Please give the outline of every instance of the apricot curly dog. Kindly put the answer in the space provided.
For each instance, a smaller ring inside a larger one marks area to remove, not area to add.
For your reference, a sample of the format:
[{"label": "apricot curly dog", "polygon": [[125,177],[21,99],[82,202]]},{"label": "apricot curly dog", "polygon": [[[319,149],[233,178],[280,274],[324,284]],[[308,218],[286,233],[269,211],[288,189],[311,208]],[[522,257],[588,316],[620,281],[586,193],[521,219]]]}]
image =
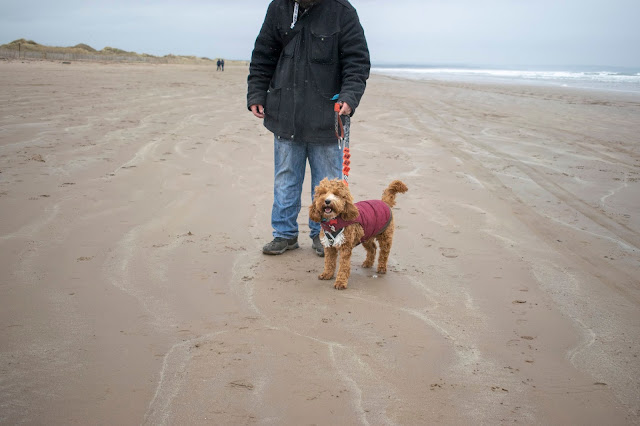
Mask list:
[{"label": "apricot curly dog", "polygon": [[382,200],[372,200],[355,203],[347,185],[339,179],[329,180],[325,177],[315,189],[314,199],[309,208],[310,219],[322,225],[321,237],[325,253],[324,272],[317,277],[322,280],[331,280],[334,276],[338,252],[340,256],[340,263],[334,288],[346,290],[350,274],[352,249],[361,243],[367,252],[366,259],[362,266],[368,269],[374,265],[376,252],[376,239],[380,247],[377,272],[383,275],[387,270],[387,263],[392,243],[394,231],[394,222],[391,209],[395,204],[396,193],[405,193],[409,188],[401,181],[396,179],[383,191]]}]

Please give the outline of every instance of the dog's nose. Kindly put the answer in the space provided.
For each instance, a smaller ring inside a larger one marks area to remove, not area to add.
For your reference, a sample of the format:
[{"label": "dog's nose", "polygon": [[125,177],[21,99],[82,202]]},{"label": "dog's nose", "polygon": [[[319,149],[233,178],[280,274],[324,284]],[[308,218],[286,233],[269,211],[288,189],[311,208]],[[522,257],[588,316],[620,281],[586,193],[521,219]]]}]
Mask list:
[{"label": "dog's nose", "polygon": [[326,204],[324,205],[330,205],[331,203],[332,202],[328,199],[325,199],[324,203]]}]

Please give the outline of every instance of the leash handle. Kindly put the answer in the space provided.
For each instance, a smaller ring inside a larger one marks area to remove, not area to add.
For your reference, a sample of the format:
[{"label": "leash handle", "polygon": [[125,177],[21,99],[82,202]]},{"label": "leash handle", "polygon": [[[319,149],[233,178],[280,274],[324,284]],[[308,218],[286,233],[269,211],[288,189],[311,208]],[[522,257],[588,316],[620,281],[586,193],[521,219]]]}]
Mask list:
[{"label": "leash handle", "polygon": [[348,181],[351,161],[350,160],[351,157],[349,145],[350,123],[350,118],[347,116],[344,117],[344,124],[339,112],[342,107],[342,103],[339,102],[334,104],[335,122],[335,130],[339,149],[343,150],[343,158],[342,179],[348,187]]},{"label": "leash handle", "polygon": [[343,104],[339,103],[340,102],[334,104],[335,122],[335,127],[336,137],[337,137],[339,141],[344,139],[345,134],[344,131],[344,126],[341,117],[339,113]]}]

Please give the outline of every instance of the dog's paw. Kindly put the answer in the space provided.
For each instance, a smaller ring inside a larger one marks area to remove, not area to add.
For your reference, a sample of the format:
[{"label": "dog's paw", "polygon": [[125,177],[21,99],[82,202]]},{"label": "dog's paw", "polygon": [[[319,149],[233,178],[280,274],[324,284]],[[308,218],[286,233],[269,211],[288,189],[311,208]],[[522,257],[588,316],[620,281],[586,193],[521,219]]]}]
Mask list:
[{"label": "dog's paw", "polygon": [[386,274],[387,270],[386,266],[383,266],[385,267],[379,265],[377,269],[377,273],[380,274]]},{"label": "dog's paw", "polygon": [[347,288],[347,282],[340,281],[336,281],[334,285],[334,288],[339,290],[343,290]]},{"label": "dog's paw", "polygon": [[364,268],[371,268],[373,266],[373,262],[364,261],[361,266]]},{"label": "dog's paw", "polygon": [[318,276],[318,279],[323,280],[329,280],[333,278],[335,276],[332,274],[327,273],[323,273]]}]

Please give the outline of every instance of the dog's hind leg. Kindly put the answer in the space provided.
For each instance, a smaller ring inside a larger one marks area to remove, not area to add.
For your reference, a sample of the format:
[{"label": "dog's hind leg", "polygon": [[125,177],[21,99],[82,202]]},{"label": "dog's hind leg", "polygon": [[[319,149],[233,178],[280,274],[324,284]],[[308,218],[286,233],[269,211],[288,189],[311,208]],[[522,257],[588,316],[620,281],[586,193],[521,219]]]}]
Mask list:
[{"label": "dog's hind leg", "polygon": [[376,252],[377,248],[374,239],[370,239],[362,243],[362,244],[366,251],[366,258],[361,267],[367,268],[371,268],[375,261]]}]

